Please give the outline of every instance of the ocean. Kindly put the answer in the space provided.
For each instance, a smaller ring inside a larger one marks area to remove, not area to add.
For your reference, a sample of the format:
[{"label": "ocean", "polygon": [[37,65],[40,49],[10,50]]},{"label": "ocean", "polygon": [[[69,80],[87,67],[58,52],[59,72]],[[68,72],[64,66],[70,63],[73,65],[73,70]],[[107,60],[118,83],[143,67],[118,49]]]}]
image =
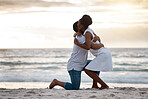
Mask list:
[{"label": "ocean", "polygon": [[[70,81],[70,79],[69,75],[67,71],[67,62],[72,52],[72,49],[68,48],[52,48],[50,49],[0,49],[0,81],[1,83],[10,82],[21,82],[19,83],[26,82],[50,82],[55,78],[61,81]],[[110,48],[109,50],[111,51],[113,63],[113,71],[109,72],[101,72],[100,76],[106,83],[131,84],[148,84],[148,48]],[[91,83],[92,79],[87,76],[83,71],[82,73],[82,83]],[[88,59],[93,59],[94,57],[93,55],[89,53],[89,55]]]}]

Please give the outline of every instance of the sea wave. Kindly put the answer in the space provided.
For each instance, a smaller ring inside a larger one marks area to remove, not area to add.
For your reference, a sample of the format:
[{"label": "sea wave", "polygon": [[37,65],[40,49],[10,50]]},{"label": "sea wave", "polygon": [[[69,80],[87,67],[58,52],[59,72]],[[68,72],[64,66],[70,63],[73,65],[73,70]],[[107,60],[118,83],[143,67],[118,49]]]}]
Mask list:
[{"label": "sea wave", "polygon": [[23,65],[42,65],[40,66],[44,65],[55,64],[63,64],[61,65],[68,63],[66,62],[0,62],[0,65],[10,66]]},{"label": "sea wave", "polygon": [[[56,78],[63,81],[70,81],[69,75],[66,69],[68,58],[69,60],[72,50],[73,49],[10,49],[8,50],[0,50],[0,82],[8,81],[11,82],[40,82],[44,81],[46,82],[51,81],[55,78]],[[148,85],[148,75],[147,77],[148,70],[147,65],[148,67],[148,48],[142,49],[141,48],[137,49],[132,48],[134,49],[119,48],[121,49],[115,48],[117,49],[110,49],[111,53],[112,53],[113,65],[113,71],[105,73],[101,73],[101,77],[105,82],[122,83],[147,83]],[[92,82],[92,79],[90,78],[85,74],[85,77],[83,74],[82,80],[85,82]],[[88,58],[94,59],[94,57],[92,56]]]},{"label": "sea wave", "polygon": [[142,64],[138,63],[140,64],[128,63],[120,63],[116,62],[113,64],[123,66],[142,66]]},{"label": "sea wave", "polygon": [[113,71],[119,72],[120,71],[124,71],[137,72],[148,72],[148,69],[135,69],[131,68],[133,69],[125,68],[114,68]]}]

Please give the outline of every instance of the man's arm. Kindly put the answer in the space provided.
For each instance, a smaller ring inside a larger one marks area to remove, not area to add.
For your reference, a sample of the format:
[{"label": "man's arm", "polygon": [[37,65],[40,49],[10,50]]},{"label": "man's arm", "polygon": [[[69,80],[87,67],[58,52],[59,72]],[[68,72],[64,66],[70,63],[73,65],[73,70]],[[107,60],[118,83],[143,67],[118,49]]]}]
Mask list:
[{"label": "man's arm", "polygon": [[104,47],[105,46],[101,43],[102,44],[91,44],[91,49],[92,49],[96,50],[102,48],[100,47]]},{"label": "man's arm", "polygon": [[98,36],[94,33],[93,33],[95,36],[93,41],[96,42],[98,40],[101,44],[101,40],[99,36]]}]

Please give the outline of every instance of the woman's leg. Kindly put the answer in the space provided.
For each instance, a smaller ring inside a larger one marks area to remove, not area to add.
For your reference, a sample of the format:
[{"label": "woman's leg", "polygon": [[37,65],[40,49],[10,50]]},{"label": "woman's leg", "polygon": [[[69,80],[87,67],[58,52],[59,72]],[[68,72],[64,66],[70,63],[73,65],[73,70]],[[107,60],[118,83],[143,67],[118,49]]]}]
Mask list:
[{"label": "woman's leg", "polygon": [[[93,80],[92,88],[99,88],[97,84],[97,81],[95,80]],[[87,63],[84,68],[89,64],[92,60],[87,60]],[[99,74],[98,73],[98,75],[99,75]]]},{"label": "woman's leg", "polygon": [[97,81],[95,80],[93,80],[93,83],[92,88],[99,88],[97,84]]},{"label": "woman's leg", "polygon": [[101,88],[98,89],[105,89],[109,88],[107,84],[102,80],[100,78],[97,74],[97,73],[94,72],[89,70],[85,69],[85,73],[89,76],[94,80],[100,83],[101,84]]},{"label": "woman's leg", "polygon": [[[97,84],[98,82],[97,81],[93,79],[93,83],[92,88],[99,88]],[[95,71],[95,73],[97,73],[98,77],[100,75],[100,71]]]}]

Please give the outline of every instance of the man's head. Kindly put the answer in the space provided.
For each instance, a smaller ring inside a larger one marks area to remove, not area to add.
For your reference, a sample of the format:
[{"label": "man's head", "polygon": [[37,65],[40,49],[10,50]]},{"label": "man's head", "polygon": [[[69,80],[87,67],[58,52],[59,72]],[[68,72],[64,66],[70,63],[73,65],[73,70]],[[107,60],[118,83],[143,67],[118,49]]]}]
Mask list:
[{"label": "man's head", "polygon": [[73,30],[76,32],[78,32],[78,26],[77,28],[78,21],[76,21],[73,25]]}]

